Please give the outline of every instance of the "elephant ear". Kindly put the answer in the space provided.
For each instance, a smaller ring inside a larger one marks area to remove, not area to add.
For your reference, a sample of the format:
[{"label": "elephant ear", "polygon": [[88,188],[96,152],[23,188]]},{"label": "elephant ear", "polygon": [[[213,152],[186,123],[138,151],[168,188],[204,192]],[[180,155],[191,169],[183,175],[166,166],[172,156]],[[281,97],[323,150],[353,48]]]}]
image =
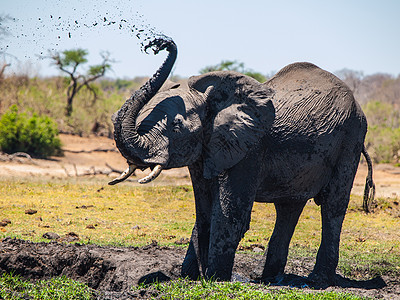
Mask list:
[{"label": "elephant ear", "polygon": [[209,179],[232,167],[244,158],[251,149],[255,147],[266,134],[273,122],[275,117],[275,109],[272,101],[274,94],[273,90],[267,88],[251,78],[237,73],[229,72],[219,72],[213,75],[208,79],[198,77],[196,82],[193,77],[189,83],[190,86],[205,94],[206,99],[208,106],[208,117],[212,118],[209,127],[205,129],[204,162],[204,167],[203,174],[205,178]]}]

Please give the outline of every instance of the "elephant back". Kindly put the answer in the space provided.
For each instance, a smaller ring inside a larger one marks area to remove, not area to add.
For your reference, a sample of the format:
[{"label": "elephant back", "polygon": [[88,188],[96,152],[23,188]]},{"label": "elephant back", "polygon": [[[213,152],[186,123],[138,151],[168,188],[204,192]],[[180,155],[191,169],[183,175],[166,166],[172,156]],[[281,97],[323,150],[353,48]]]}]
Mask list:
[{"label": "elephant back", "polygon": [[351,91],[344,82],[332,74],[310,63],[295,63],[285,67],[272,78],[263,85],[275,91],[275,103],[276,117],[273,127],[274,131],[282,136],[307,135],[311,137],[328,134],[339,128],[343,128],[343,126],[348,120],[353,119],[354,113],[358,114],[360,119],[366,119],[355,100]]}]

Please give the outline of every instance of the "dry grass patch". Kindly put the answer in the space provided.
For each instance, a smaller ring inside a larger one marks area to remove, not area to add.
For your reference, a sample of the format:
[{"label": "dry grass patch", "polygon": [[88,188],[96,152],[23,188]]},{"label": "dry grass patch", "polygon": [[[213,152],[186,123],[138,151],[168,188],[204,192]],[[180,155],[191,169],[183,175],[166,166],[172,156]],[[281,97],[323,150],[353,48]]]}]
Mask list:
[{"label": "dry grass patch", "polygon": [[[170,243],[177,239],[190,236],[191,228],[194,221],[194,205],[191,187],[181,187],[132,188],[127,185],[121,185],[116,188],[106,187],[88,182],[75,184],[61,181],[45,182],[15,181],[8,180],[0,182],[0,219],[7,219],[12,222],[2,229],[2,236],[14,236],[41,242],[44,232],[54,232],[62,237],[71,232],[77,233],[81,242],[89,242],[99,244],[115,244],[120,245],[145,244],[155,240],[161,243]],[[30,208],[38,212],[30,215],[24,212]]]}]

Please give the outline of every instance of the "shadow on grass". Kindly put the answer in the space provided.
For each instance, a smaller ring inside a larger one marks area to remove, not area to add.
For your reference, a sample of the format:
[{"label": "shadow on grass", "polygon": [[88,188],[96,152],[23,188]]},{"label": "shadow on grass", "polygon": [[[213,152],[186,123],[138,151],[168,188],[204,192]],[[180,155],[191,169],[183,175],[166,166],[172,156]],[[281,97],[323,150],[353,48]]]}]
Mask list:
[{"label": "shadow on grass", "polygon": [[[232,274],[232,281],[238,281],[244,283],[252,282],[255,283],[266,283],[272,286],[284,286],[302,288],[325,289],[329,287],[330,285],[316,283],[312,282],[306,277],[299,276],[294,274],[284,274],[276,277],[272,280],[268,282],[255,281],[251,281],[251,280],[238,274]],[[334,286],[342,288],[356,288],[368,290],[375,289],[380,289],[386,287],[387,285],[380,275],[376,277],[368,280],[354,280],[346,278],[340,275],[336,275],[335,282]],[[160,271],[157,271],[146,275],[141,277],[138,283],[141,284],[150,284],[154,283],[159,282],[159,283],[169,281],[172,279]]]},{"label": "shadow on grass", "polygon": [[268,283],[273,286],[285,286],[301,288],[325,289],[330,286],[334,286],[342,288],[356,288],[368,290],[375,289],[380,289],[386,287],[387,285],[380,275],[368,280],[354,280],[346,278],[340,275],[336,275],[335,282],[333,285],[324,284],[312,282],[306,277],[299,276],[294,274],[284,274],[279,276],[278,276],[269,282]]},{"label": "shadow on grass", "polygon": [[160,271],[156,271],[158,272],[153,272],[143,276],[139,279],[138,283],[139,285],[144,284],[150,284],[154,283],[159,282],[159,283],[169,281],[171,280],[171,278]]}]

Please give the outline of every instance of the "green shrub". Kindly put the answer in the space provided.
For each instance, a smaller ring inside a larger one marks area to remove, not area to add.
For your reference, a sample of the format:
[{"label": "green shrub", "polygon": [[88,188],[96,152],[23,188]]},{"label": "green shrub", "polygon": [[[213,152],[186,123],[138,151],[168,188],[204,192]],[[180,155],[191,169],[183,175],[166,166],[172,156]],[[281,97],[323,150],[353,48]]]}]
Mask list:
[{"label": "green shrub", "polygon": [[375,163],[399,163],[400,159],[400,128],[393,128],[382,126],[373,126],[368,128],[368,132],[366,138],[366,144],[369,152]]},{"label": "green shrub", "polygon": [[365,115],[367,116],[368,124],[371,127],[377,126],[381,127],[396,128],[400,128],[400,113],[398,108],[392,104],[378,101],[369,101],[363,108]]},{"label": "green shrub", "polygon": [[9,109],[0,119],[0,149],[6,153],[25,152],[36,157],[47,157],[51,155],[61,155],[61,142],[58,136],[57,124],[50,118],[46,116],[39,116],[35,113],[30,117],[25,113],[19,113],[16,105],[12,105]]},{"label": "green shrub", "polygon": [[366,138],[366,143],[367,149],[374,162],[379,163],[400,163],[400,113],[398,109],[395,105],[388,103],[376,101],[369,101],[363,108],[368,121],[368,130]]}]

